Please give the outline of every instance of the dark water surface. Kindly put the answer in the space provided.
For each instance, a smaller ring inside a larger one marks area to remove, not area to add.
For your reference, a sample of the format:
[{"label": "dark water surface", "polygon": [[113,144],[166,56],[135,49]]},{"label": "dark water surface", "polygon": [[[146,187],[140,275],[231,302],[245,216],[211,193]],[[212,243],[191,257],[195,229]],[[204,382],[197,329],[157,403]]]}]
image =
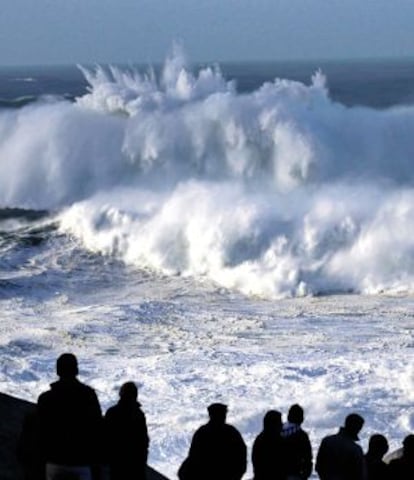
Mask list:
[{"label": "dark water surface", "polygon": [[[257,89],[266,82],[271,82],[276,78],[294,80],[309,84],[313,74],[319,70],[327,77],[328,86],[332,99],[348,106],[360,105],[378,108],[385,108],[396,105],[412,104],[414,100],[414,59],[400,60],[317,61],[309,61],[241,63],[223,63],[218,66],[227,80],[235,80],[239,92],[250,92]],[[74,66],[4,67],[0,69],[0,105],[13,107],[17,107],[30,101],[41,95],[58,95],[71,99],[87,92],[87,83],[80,70]],[[136,68],[142,72],[148,70],[147,66],[127,67]],[[160,70],[161,66],[153,66],[156,72]],[[198,70],[199,66],[194,66],[193,70]]]}]

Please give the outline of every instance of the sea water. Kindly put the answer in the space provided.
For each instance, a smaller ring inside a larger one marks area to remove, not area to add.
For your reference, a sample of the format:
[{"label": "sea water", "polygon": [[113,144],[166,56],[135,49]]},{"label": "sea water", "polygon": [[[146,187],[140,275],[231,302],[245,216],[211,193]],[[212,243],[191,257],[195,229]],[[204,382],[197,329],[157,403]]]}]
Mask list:
[{"label": "sea water", "polygon": [[173,52],[163,66],[145,67],[124,66],[3,68],[0,73],[0,347],[1,351],[0,390],[33,401],[55,378],[54,366],[57,356],[67,350],[78,355],[81,379],[95,388],[104,410],[116,401],[120,384],[136,380],[151,435],[149,463],[172,479],[185,456],[194,430],[207,420],[206,406],[218,400],[229,405],[228,421],[239,428],[250,449],[267,409],[279,409],[285,416],[290,404],[299,403],[305,408],[305,425],[316,451],[322,436],[335,432],[349,412],[359,412],[366,420],[360,443],[365,449],[371,433],[385,433],[393,449],[399,447],[403,437],[414,429],[413,305],[414,277],[414,61],[301,62],[255,64],[189,65],[180,51]]}]

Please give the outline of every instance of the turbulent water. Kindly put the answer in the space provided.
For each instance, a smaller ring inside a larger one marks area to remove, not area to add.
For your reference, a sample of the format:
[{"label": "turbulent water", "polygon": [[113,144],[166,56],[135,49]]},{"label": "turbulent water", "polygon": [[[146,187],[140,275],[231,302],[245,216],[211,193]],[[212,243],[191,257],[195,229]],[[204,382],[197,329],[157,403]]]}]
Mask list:
[{"label": "turbulent water", "polygon": [[193,430],[206,419],[205,407],[216,399],[229,404],[229,421],[240,429],[250,447],[266,410],[274,407],[285,412],[291,403],[302,403],[315,451],[322,436],[336,430],[347,413],[358,410],[366,419],[362,446],[373,432],[386,433],[393,448],[414,428],[413,311],[414,271],[414,63],[329,64],[320,70],[298,64],[188,67],[180,51],[173,53],[161,70],[109,67],[62,69],[58,78],[40,69],[0,72],[0,293],[2,308],[0,390],[32,400],[54,379],[54,358],[64,351],[72,351],[80,357],[81,378],[95,387],[104,409],[116,401],[118,385],[127,380],[137,380],[151,435],[150,463],[172,478],[186,453]]}]

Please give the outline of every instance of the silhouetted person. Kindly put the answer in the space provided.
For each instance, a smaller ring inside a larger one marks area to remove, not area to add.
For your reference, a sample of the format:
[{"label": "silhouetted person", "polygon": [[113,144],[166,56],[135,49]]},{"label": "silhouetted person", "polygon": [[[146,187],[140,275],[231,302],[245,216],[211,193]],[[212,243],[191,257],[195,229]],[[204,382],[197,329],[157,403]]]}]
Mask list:
[{"label": "silhouetted person", "polygon": [[254,475],[254,480],[283,480],[286,478],[285,465],[285,458],[283,446],[283,441],[281,436],[282,424],[282,417],[280,411],[270,410],[265,415],[263,421],[263,430],[256,438],[253,444],[252,453],[252,460]]},{"label": "silhouetted person", "polygon": [[246,446],[239,431],[233,426],[226,423],[227,406],[220,403],[215,403],[208,406],[208,411],[210,419],[208,423],[200,427],[195,433],[192,440],[188,456],[179,470],[178,475],[181,480],[240,480],[246,470],[247,454]]},{"label": "silhouetted person", "polygon": [[392,460],[389,465],[390,473],[390,479],[395,480],[410,480],[414,479],[414,434],[410,434],[403,439],[403,444],[402,457]]},{"label": "silhouetted person", "polygon": [[39,396],[38,405],[40,444],[46,464],[46,480],[59,480],[65,478],[84,480],[90,480],[92,476],[92,471],[99,461],[102,430],[102,418],[100,406],[95,391],[90,387],[77,380],[78,370],[77,358],[72,354],[66,353],[57,358],[56,369],[59,380],[51,384],[51,388]]},{"label": "silhouetted person", "polygon": [[383,460],[384,455],[388,452],[389,446],[386,437],[380,434],[375,434],[370,437],[368,450],[365,456],[367,475],[367,480],[391,480],[389,476],[389,467]]},{"label": "silhouetted person", "polygon": [[364,423],[364,419],[358,414],[352,413],[346,417],[344,426],[342,426],[337,434],[325,437],[322,441],[317,456],[316,465],[316,469],[321,480],[366,480],[366,472],[364,455],[361,447],[355,442],[359,440],[358,435]]},{"label": "silhouetted person", "polygon": [[42,457],[40,449],[39,430],[37,409],[34,409],[26,414],[18,440],[17,447],[17,458],[19,463],[22,467],[23,471],[24,480],[45,480],[45,463]]},{"label": "silhouetted person", "polygon": [[148,453],[149,440],[145,415],[141,409],[141,405],[137,400],[138,394],[138,390],[134,382],[127,382],[121,386],[119,393],[119,400],[117,404],[108,409],[105,415],[104,421],[106,437],[106,450],[107,458],[110,469],[110,480],[144,480],[146,476],[146,469]]},{"label": "silhouetted person", "polygon": [[312,449],[308,434],[301,428],[304,418],[304,412],[302,406],[295,404],[290,407],[288,414],[287,421],[283,426],[282,437],[285,442],[285,457],[287,478],[290,480],[297,480],[308,479],[312,472]]}]

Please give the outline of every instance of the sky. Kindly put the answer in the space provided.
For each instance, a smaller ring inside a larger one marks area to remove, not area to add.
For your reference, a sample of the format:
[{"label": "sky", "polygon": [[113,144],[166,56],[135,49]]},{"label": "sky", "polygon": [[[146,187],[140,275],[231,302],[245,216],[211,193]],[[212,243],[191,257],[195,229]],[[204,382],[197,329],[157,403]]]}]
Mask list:
[{"label": "sky", "polygon": [[0,65],[32,65],[88,63],[153,63],[164,59],[174,43],[180,43],[191,61],[250,61],[300,59],[334,59],[414,57],[414,0],[0,0]]}]

